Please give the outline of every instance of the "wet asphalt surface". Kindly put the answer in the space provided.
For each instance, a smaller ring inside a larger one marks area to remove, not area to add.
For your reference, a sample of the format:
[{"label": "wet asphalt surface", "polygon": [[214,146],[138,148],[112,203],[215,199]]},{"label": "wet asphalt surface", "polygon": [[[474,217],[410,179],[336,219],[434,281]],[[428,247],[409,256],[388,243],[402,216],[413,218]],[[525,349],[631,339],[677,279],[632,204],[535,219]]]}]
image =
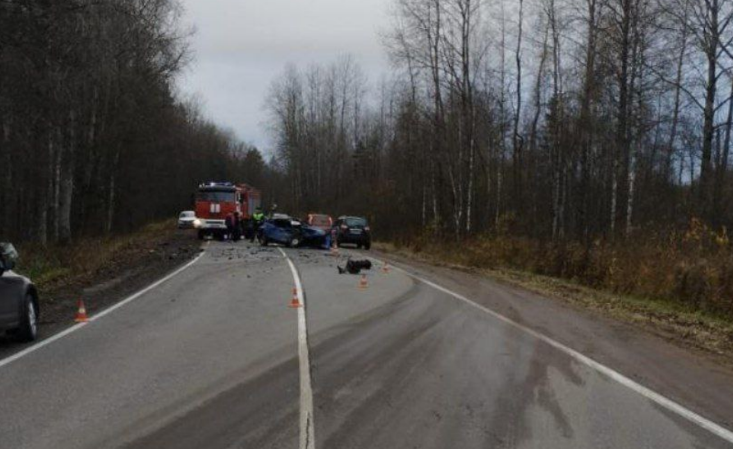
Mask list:
[{"label": "wet asphalt surface", "polygon": [[[394,269],[386,273],[377,266],[367,274],[368,288],[359,288],[359,276],[339,275],[335,267],[357,251],[344,251],[338,259],[320,250],[287,249],[303,280],[311,357],[316,448],[724,448],[732,445],[665,409],[528,334]],[[201,260],[172,279],[112,313],[0,369],[0,448],[157,448],[298,448],[299,390],[296,311],[288,307],[294,280],[278,249],[212,241]],[[565,339],[565,319],[580,330],[589,318],[551,304],[536,306],[531,295],[507,295],[505,286],[472,286],[464,280],[463,287],[493,298],[506,295],[512,303],[511,317],[530,325],[534,314],[543,317],[541,332]],[[657,387],[709,417],[733,416],[733,405],[724,398],[733,388],[728,372],[710,374],[707,384],[722,399],[697,402],[693,398],[713,394],[695,384],[705,373],[687,381],[672,368]],[[581,342],[595,356],[633,360],[639,350],[616,343],[613,335],[603,336],[608,323],[599,323],[598,334],[613,350]],[[456,280],[437,272],[427,273],[433,281],[450,285]],[[654,379],[664,378],[653,371],[639,371],[640,381],[647,372]],[[689,363],[690,373],[707,365]]]}]

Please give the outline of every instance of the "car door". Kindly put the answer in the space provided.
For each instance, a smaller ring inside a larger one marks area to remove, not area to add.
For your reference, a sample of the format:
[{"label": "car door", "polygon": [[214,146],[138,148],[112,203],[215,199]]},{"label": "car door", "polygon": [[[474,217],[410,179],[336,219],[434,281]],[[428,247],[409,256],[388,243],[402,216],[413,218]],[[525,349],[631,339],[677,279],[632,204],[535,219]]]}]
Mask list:
[{"label": "car door", "polygon": [[287,243],[291,240],[292,236],[292,225],[289,219],[276,219],[273,223],[275,227],[275,235],[274,239],[279,243],[283,244]]},{"label": "car door", "polygon": [[0,275],[0,328],[5,329],[10,326],[17,324],[19,318],[20,306],[20,302],[22,299],[22,294],[23,282],[21,278],[10,271]]}]

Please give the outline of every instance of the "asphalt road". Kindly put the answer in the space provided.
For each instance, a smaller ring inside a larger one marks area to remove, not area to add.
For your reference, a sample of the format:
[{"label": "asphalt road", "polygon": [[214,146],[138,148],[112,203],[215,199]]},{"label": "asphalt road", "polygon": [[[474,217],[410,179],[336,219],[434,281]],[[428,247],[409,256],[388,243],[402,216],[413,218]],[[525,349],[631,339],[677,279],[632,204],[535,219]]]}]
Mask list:
[{"label": "asphalt road", "polygon": [[[288,308],[295,280],[281,250],[229,243],[211,243],[201,258],[172,278],[112,312],[8,363],[0,361],[0,449],[77,449],[296,448],[303,447],[302,410],[310,405],[308,447],[325,448],[731,448],[733,443],[725,437],[733,412],[733,376],[728,370],[649,337],[526,293],[460,274],[402,265],[405,269],[458,292],[458,297],[394,268],[385,274],[377,267],[368,273],[368,289],[359,288],[358,276],[338,275],[335,264],[344,261],[317,250],[285,250],[300,275],[308,333],[298,319],[298,309]],[[309,371],[304,375],[299,339],[307,334]],[[304,378],[311,385],[312,397],[302,395]]]}]

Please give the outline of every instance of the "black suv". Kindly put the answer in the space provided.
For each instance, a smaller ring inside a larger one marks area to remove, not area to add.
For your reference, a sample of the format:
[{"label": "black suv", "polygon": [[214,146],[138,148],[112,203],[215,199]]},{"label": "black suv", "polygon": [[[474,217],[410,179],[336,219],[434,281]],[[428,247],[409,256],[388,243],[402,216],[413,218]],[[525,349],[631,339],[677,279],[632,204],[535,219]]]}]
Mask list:
[{"label": "black suv", "polygon": [[361,217],[343,216],[337,219],[334,225],[336,232],[338,245],[347,244],[356,244],[358,248],[364,248],[369,250],[371,246],[371,231],[368,223],[366,219]]},{"label": "black suv", "polygon": [[17,260],[18,254],[13,245],[6,243],[0,243],[0,331],[8,331],[22,341],[34,341],[37,337],[37,326],[39,314],[38,296],[36,288],[29,279],[13,272]]}]

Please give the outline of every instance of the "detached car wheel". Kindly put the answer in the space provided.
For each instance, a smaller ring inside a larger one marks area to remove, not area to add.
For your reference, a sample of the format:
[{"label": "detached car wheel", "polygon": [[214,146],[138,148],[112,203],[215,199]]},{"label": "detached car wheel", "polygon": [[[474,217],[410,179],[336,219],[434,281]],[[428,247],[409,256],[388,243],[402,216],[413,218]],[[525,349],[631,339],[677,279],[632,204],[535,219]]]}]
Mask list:
[{"label": "detached car wheel", "polygon": [[19,340],[27,342],[36,340],[38,332],[38,311],[32,296],[30,294],[26,295],[23,307],[20,326],[17,335]]}]

